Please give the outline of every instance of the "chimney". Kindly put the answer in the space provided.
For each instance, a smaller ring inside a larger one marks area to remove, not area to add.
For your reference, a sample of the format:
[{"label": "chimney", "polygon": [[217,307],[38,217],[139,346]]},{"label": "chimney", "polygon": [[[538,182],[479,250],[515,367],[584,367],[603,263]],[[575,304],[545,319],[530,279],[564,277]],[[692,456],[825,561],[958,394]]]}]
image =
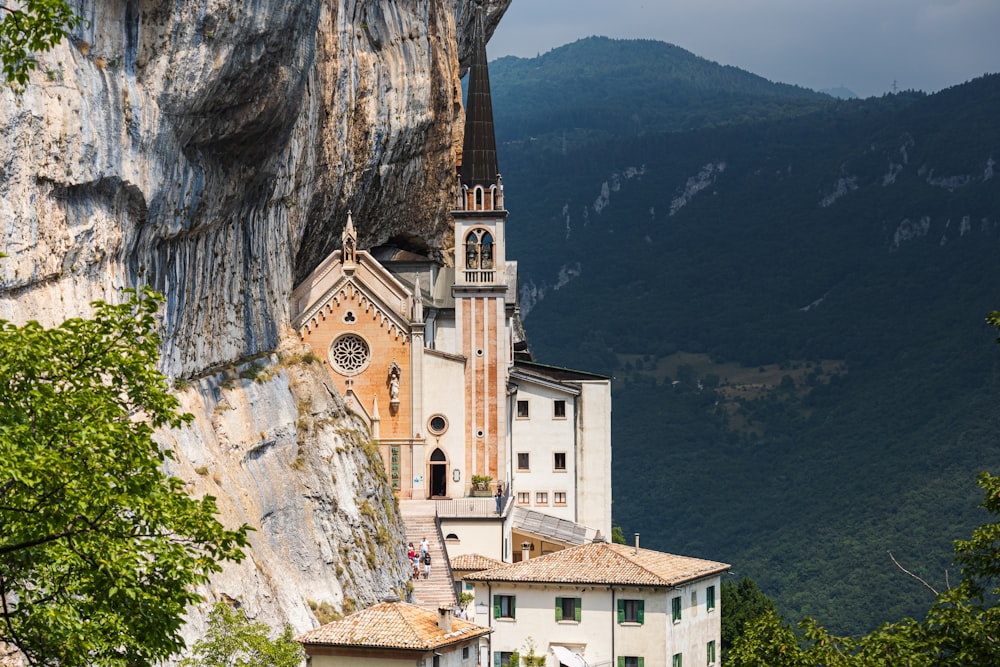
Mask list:
[{"label": "chimney", "polygon": [[600,543],[606,541],[602,534],[600,530],[597,530],[595,535],[594,536],[592,541],[596,543]]},{"label": "chimney", "polygon": [[531,544],[530,542],[521,542],[521,560],[525,561],[529,560],[530,556],[530,552]]},{"label": "chimney", "polygon": [[438,627],[446,633],[450,633],[452,630],[452,609],[449,607],[438,607]]},{"label": "chimney", "polygon": [[634,553],[637,554],[639,549],[639,543],[640,533],[636,531],[635,536],[635,540]]}]

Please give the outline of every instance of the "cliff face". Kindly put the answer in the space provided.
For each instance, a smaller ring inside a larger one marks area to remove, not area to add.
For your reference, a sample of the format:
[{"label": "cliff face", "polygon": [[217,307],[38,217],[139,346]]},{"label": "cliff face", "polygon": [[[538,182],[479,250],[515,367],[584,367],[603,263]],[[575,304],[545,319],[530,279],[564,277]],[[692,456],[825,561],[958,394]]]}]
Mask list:
[{"label": "cliff face", "polygon": [[[347,210],[353,208],[364,246],[396,237],[425,242],[432,253],[448,243],[447,203],[461,126],[460,57],[466,55],[471,7],[464,1],[319,0],[177,3],[160,0],[81,0],[78,10],[90,23],[53,52],[41,55],[32,82],[21,96],[5,87],[0,95],[0,216],[7,259],[0,268],[0,318],[54,322],[81,313],[92,298],[114,299],[118,288],[146,281],[166,294],[164,366],[170,375],[183,375],[277,346],[291,286],[335,246]],[[510,0],[493,0],[486,5],[493,26]]]},{"label": "cliff face", "polygon": [[[163,369],[172,377],[198,376],[180,394],[196,426],[161,437],[178,452],[177,474],[190,481],[193,492],[217,495],[227,523],[246,521],[257,528],[249,561],[222,574],[210,593],[241,598],[255,616],[308,628],[313,622],[306,601],[364,606],[406,584],[399,520],[378,462],[364,446],[364,435],[325,388],[320,366],[262,357],[266,382],[237,378],[236,361],[272,351],[289,338],[287,299],[293,285],[335,246],[348,210],[353,208],[363,247],[394,239],[439,255],[450,242],[448,206],[462,119],[459,76],[468,48],[473,5],[463,0],[332,0],[173,3],[162,0],[79,0],[77,10],[89,24],[50,53],[39,55],[39,67],[24,92],[0,89],[0,249],[10,257],[0,261],[0,319],[53,323],[88,312],[92,299],[119,300],[119,289],[149,283],[168,297],[163,313]],[[496,25],[510,0],[486,0],[489,29]]]}]

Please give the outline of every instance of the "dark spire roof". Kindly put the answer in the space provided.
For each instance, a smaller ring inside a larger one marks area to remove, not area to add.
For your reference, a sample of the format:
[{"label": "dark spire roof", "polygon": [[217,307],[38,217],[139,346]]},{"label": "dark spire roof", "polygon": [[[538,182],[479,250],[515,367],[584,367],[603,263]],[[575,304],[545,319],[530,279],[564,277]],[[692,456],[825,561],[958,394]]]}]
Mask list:
[{"label": "dark spire roof", "polygon": [[471,187],[477,185],[489,186],[496,182],[498,171],[491,97],[485,42],[483,8],[480,0],[476,0],[476,5],[473,29],[473,50],[472,61],[470,66],[461,174],[461,180],[464,185]]}]

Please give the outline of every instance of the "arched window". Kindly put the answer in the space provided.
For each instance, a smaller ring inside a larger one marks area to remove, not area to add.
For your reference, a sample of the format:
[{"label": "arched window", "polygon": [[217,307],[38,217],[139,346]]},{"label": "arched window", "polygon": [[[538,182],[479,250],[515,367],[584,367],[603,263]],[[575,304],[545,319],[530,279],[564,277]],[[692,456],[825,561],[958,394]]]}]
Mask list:
[{"label": "arched window", "polygon": [[494,269],[494,241],[492,236],[488,231],[481,229],[474,229],[468,233],[465,240],[466,268],[471,270],[480,269]]},{"label": "arched window", "polygon": [[475,189],[475,206],[477,210],[482,208],[483,202],[483,190],[481,186],[477,186]]},{"label": "arched window", "polygon": [[493,269],[493,240],[491,234],[485,231],[481,237],[480,246],[481,268],[486,269]]}]

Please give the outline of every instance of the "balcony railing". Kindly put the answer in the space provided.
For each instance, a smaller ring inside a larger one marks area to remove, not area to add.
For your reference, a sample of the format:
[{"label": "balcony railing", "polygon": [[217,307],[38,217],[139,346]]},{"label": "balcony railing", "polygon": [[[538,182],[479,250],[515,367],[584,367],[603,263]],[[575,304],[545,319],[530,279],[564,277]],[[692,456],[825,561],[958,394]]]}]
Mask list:
[{"label": "balcony railing", "polygon": [[480,284],[493,283],[495,279],[495,270],[464,270],[466,283]]}]

